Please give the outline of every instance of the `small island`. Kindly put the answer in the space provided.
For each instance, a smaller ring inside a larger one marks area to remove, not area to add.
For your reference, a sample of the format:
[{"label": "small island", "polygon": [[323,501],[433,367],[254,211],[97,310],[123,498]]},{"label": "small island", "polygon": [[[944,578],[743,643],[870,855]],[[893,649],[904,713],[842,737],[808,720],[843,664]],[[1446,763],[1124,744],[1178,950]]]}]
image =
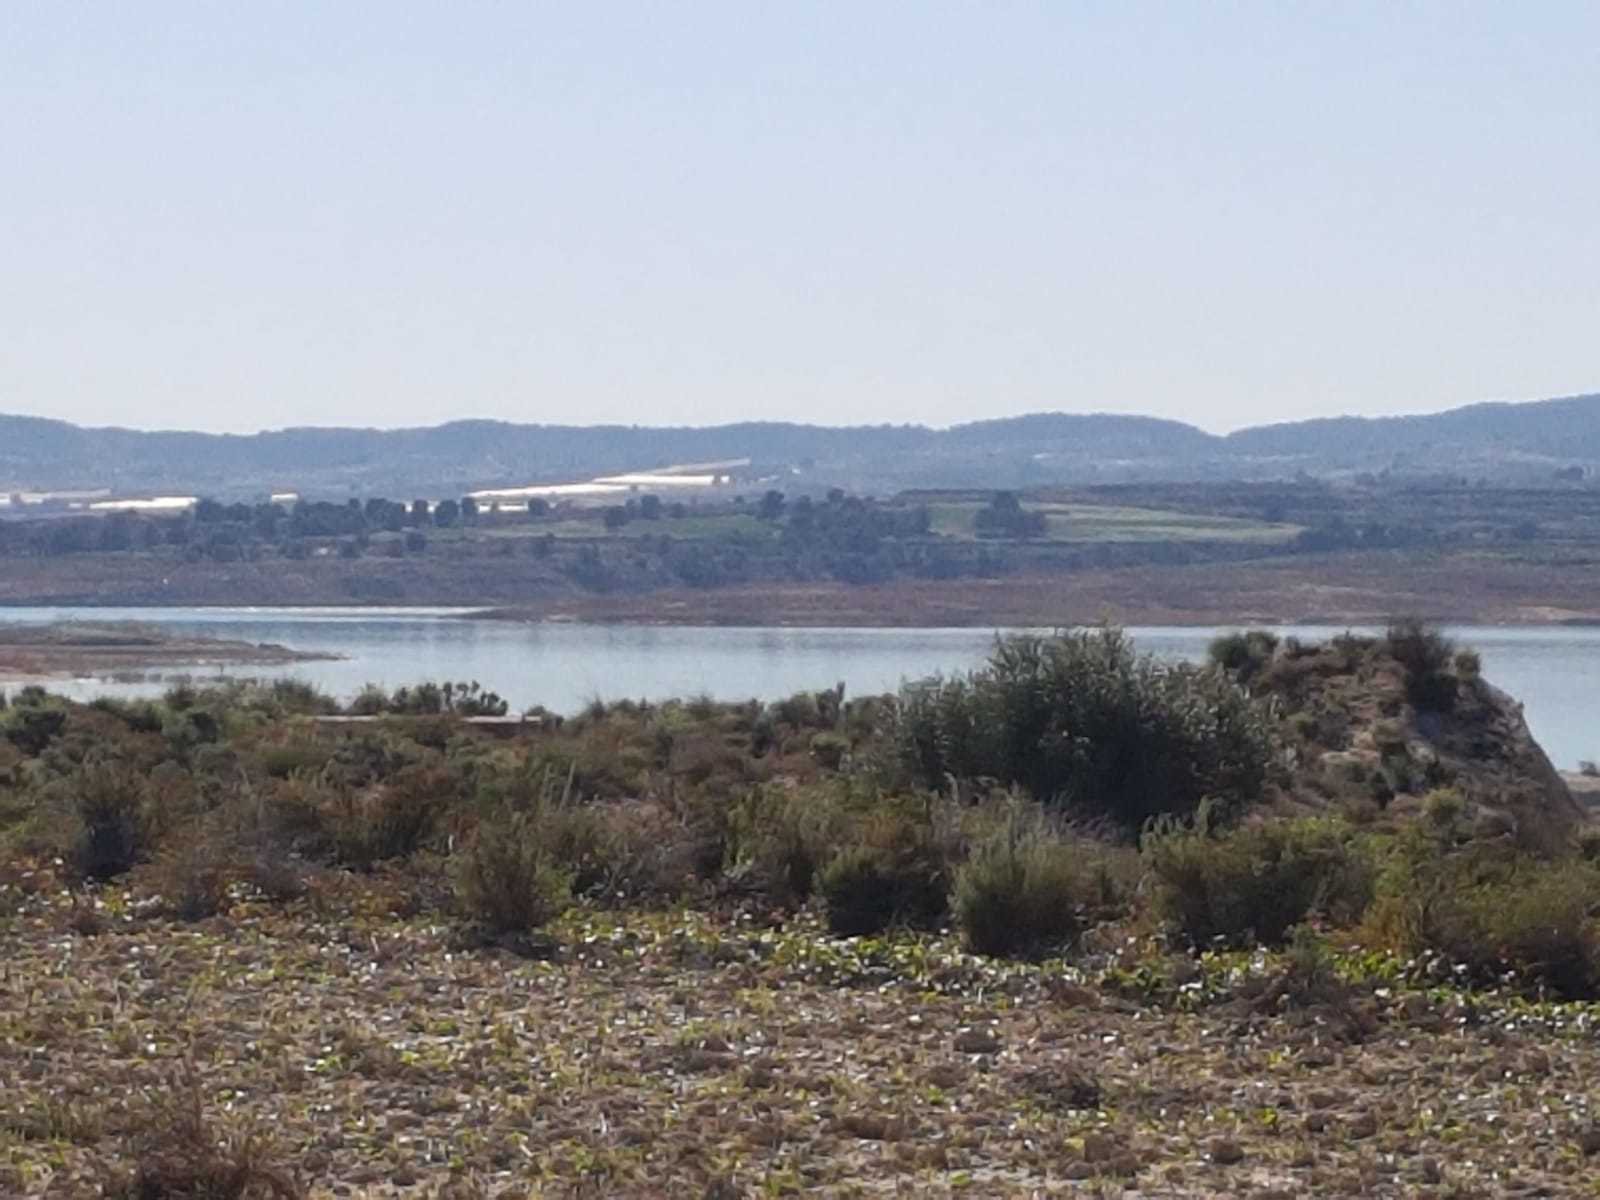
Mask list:
[{"label": "small island", "polygon": [[128,622],[63,622],[44,625],[0,624],[0,680],[21,680],[110,674],[125,671],[222,665],[269,665],[329,659],[332,655],[298,651],[282,646],[164,631],[151,625]]}]

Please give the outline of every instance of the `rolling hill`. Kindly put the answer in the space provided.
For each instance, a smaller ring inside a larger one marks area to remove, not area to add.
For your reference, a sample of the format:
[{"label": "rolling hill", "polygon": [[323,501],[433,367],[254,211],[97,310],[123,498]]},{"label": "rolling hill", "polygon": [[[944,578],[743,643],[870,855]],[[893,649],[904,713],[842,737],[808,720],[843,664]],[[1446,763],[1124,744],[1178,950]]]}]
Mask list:
[{"label": "rolling hill", "polygon": [[1548,479],[1557,469],[1600,466],[1600,394],[1534,402],[1478,404],[1434,414],[1372,419],[1349,417],[1259,426],[1221,437],[1177,421],[1121,415],[1048,413],[968,423],[941,430],[923,426],[832,427],[760,421],[713,427],[561,426],[466,420],[409,429],[293,428],[243,436],[83,427],[56,420],[0,414],[0,491],[109,487],[118,493],[163,492],[241,496],[287,488],[310,494],[447,495],[473,488],[562,480],[690,462],[748,458],[750,481],[888,492],[908,487],[1014,487],[1058,483],[1255,479],[1383,471],[1515,479]]}]

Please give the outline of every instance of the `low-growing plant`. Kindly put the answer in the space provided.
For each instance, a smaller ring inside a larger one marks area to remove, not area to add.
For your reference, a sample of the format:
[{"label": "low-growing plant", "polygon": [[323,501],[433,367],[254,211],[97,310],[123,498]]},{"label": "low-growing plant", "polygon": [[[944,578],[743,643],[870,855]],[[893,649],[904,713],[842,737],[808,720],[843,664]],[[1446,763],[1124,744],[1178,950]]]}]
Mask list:
[{"label": "low-growing plant", "polygon": [[191,1068],[186,1077],[172,1080],[164,1093],[146,1102],[148,1110],[129,1142],[129,1166],[112,1165],[99,1193],[108,1200],[301,1200],[305,1193],[291,1171],[275,1161],[274,1147],[264,1133],[254,1128],[220,1127],[207,1118],[202,1104],[200,1085]]},{"label": "low-growing plant", "polygon": [[1157,911],[1196,946],[1219,940],[1230,944],[1280,944],[1291,928],[1319,915],[1340,923],[1356,921],[1372,898],[1375,872],[1349,829],[1329,819],[1264,820],[1225,830],[1214,827],[1209,811],[1204,809],[1189,823],[1166,820],[1151,824],[1143,837],[1142,852],[1156,885]]}]

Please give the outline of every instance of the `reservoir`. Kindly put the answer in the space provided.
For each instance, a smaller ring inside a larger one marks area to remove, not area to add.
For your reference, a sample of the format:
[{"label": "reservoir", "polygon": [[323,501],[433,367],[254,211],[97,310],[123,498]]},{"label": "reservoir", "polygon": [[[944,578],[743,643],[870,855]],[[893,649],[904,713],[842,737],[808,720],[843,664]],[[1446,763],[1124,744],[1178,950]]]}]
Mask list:
[{"label": "reservoir", "polygon": [[[506,697],[515,712],[537,704],[569,714],[591,700],[654,699],[705,694],[720,699],[770,699],[845,683],[848,695],[892,691],[907,681],[981,665],[996,633],[985,629],[746,628],[634,625],[538,624],[465,619],[466,610],[403,608],[61,608],[0,609],[0,622],[137,621],[179,632],[285,646],[342,657],[277,667],[205,668],[192,676],[295,677],[346,700],[368,682],[388,688],[425,681],[476,680]],[[1600,628],[1561,626],[1447,628],[1448,635],[1480,652],[1488,680],[1524,703],[1529,726],[1558,768],[1574,769],[1580,760],[1600,757]],[[1162,657],[1199,660],[1218,628],[1132,627],[1128,631],[1140,649]],[[81,699],[101,695],[147,695],[161,692],[175,678],[170,674],[134,678],[53,680],[50,689]],[[1341,626],[1278,627],[1278,632],[1311,641],[1344,632]]]}]

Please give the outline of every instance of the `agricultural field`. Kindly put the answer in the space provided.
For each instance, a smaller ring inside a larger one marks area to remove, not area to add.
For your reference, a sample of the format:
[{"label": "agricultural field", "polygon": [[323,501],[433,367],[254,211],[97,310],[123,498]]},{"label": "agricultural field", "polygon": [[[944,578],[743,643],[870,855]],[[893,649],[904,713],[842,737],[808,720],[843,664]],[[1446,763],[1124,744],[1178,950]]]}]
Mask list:
[{"label": "agricultural field", "polygon": [[[1236,517],[1106,504],[1024,501],[1025,511],[1045,514],[1047,539],[1066,542],[1240,542],[1267,546],[1289,544],[1302,530],[1302,526]],[[947,537],[976,538],[976,516],[986,505],[976,502],[947,502],[929,504],[932,531]]]}]

